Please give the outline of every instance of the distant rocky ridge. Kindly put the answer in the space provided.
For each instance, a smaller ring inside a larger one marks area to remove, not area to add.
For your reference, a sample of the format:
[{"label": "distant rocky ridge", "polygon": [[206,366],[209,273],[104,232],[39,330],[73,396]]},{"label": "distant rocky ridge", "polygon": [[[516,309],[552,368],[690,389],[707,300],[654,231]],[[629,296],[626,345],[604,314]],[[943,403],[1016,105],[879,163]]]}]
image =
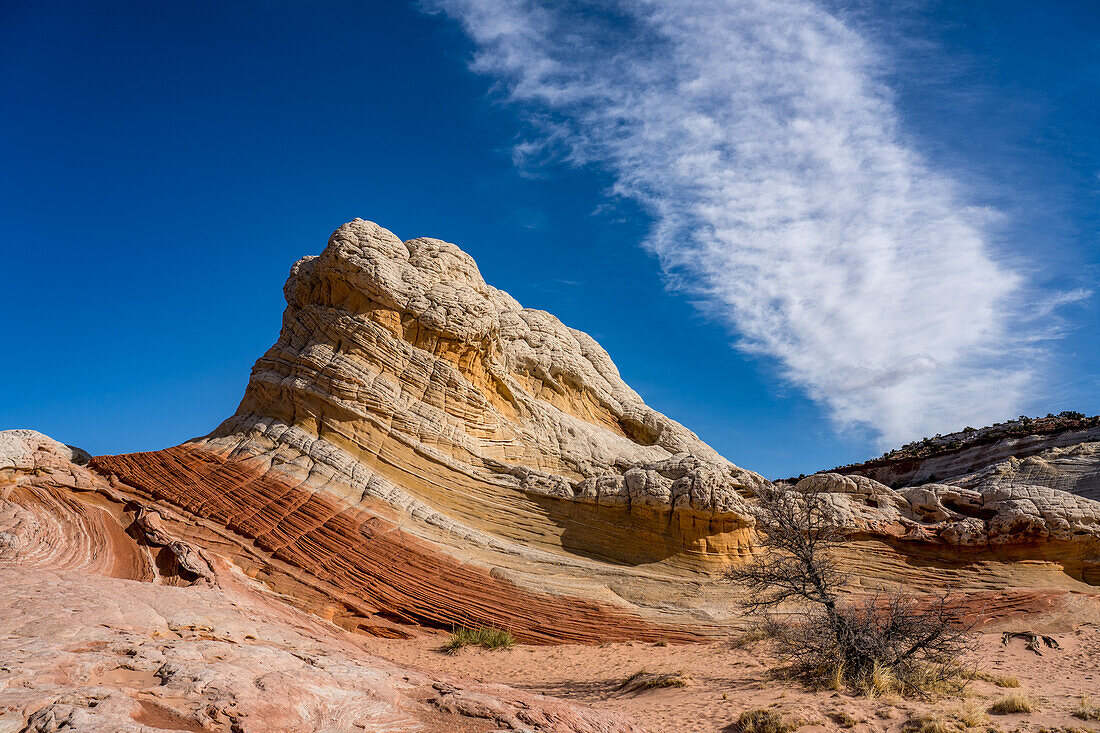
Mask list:
[{"label": "distant rocky ridge", "polygon": [[1089,417],[1079,412],[1065,411],[1057,415],[1049,414],[1044,417],[1030,418],[1026,416],[981,428],[968,427],[958,432],[926,438],[886,452],[879,458],[835,468],[830,472],[850,475],[863,475],[896,486],[955,477],[1010,457],[1023,458],[1051,449],[1100,440],[1100,416]]}]

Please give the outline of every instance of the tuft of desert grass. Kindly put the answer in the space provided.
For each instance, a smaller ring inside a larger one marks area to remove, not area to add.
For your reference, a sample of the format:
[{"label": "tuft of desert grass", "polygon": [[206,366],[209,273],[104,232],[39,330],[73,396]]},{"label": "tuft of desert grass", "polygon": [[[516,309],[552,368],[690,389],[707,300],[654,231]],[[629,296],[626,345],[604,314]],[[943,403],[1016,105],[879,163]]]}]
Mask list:
[{"label": "tuft of desert grass", "polygon": [[729,644],[729,649],[739,649],[751,646],[768,638],[770,634],[763,628],[756,627],[748,630],[731,638]]},{"label": "tuft of desert grass", "polygon": [[988,712],[999,715],[1026,713],[1036,712],[1037,706],[1026,693],[1014,692],[1002,697],[996,701],[989,707]]},{"label": "tuft of desert grass", "polygon": [[825,689],[836,690],[843,690],[846,686],[846,669],[844,663],[841,661],[829,668],[822,669],[821,680]]},{"label": "tuft of desert grass", "polygon": [[981,681],[990,683],[1002,688],[1020,688],[1020,682],[1018,678],[1014,676],[994,674],[979,670],[969,670],[962,675],[969,679]]},{"label": "tuft of desert grass", "polygon": [[1094,705],[1088,695],[1082,695],[1077,708],[1073,710],[1071,714],[1076,718],[1087,721],[1100,721],[1100,707]]},{"label": "tuft of desert grass", "polygon": [[902,729],[908,733],[958,733],[958,726],[943,717],[936,715],[924,715],[908,720]]},{"label": "tuft of desert grass", "polygon": [[829,714],[829,716],[840,728],[853,728],[859,721],[846,711],[838,710]]},{"label": "tuft of desert grass", "polygon": [[965,696],[968,683],[970,678],[963,674],[958,667],[951,665],[926,665],[910,674],[903,692],[908,695],[928,698],[959,697]]},{"label": "tuft of desert grass", "polygon": [[478,646],[488,649],[507,649],[515,645],[515,639],[510,632],[492,627],[479,627],[474,628],[462,627],[455,627],[444,646],[444,651],[450,654],[454,654],[468,646]]},{"label": "tuft of desert grass", "polygon": [[984,710],[978,705],[974,703],[969,703],[960,709],[955,717],[967,728],[974,728],[986,726],[990,721]]},{"label": "tuft of desert grass", "polygon": [[821,690],[839,690],[851,689],[870,700],[894,696],[909,698],[925,698],[964,697],[970,677],[957,667],[949,665],[926,665],[906,670],[901,675],[889,665],[875,662],[870,670],[858,675],[852,675],[842,661],[837,663],[801,671],[789,668],[772,670],[773,676],[778,679],[799,678],[813,688]]},{"label": "tuft of desert grass", "polygon": [[682,688],[687,686],[693,677],[684,670],[672,673],[650,673],[645,670],[639,670],[621,683],[618,689],[622,692],[641,692],[647,690],[661,688]]},{"label": "tuft of desert grass", "polygon": [[876,662],[867,676],[859,684],[860,691],[867,699],[877,699],[901,691],[901,684],[891,669]]},{"label": "tuft of desert grass", "polygon": [[742,712],[735,724],[735,730],[741,733],[790,733],[800,727],[795,723],[788,721],[776,710],[764,708],[758,708]]}]

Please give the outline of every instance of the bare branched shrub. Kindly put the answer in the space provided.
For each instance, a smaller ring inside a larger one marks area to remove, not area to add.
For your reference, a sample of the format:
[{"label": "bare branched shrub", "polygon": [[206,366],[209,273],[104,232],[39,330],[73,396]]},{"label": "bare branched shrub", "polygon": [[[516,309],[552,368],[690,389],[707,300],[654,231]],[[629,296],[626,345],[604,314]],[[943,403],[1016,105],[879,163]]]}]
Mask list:
[{"label": "bare branched shrub", "polygon": [[[902,593],[881,593],[857,602],[844,602],[840,594],[849,577],[837,566],[835,551],[843,538],[840,520],[825,495],[819,491],[800,492],[769,488],[758,492],[754,513],[761,542],[767,550],[751,562],[729,569],[727,578],[742,585],[747,591],[743,606],[751,613],[762,615],[764,627],[775,641],[779,655],[796,673],[831,681],[832,687],[852,686],[873,697],[892,692],[921,693],[957,691],[966,681],[959,674],[959,658],[971,648],[971,641],[947,595],[930,601]],[[782,617],[775,611],[793,606],[797,613]]]}]

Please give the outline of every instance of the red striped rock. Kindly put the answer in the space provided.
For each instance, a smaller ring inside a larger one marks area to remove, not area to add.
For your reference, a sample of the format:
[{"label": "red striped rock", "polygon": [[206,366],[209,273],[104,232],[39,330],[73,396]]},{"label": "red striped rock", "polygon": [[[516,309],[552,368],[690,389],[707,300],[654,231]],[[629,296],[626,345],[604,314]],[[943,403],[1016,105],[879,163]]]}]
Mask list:
[{"label": "red striped rock", "polygon": [[[169,505],[157,508],[110,485],[102,475],[70,462],[72,453],[56,442],[29,432],[0,434],[0,651],[4,684],[0,690],[0,729],[30,732],[137,733],[150,730],[261,733],[332,731],[478,733],[500,728],[565,733],[640,733],[640,728],[621,716],[506,687],[407,669],[364,652],[353,636],[334,625],[298,610],[264,584],[247,579],[230,562],[235,552],[228,534],[218,544]],[[263,485],[263,479],[215,458],[213,469]],[[231,500],[206,497],[195,499],[213,512]],[[175,532],[182,529],[209,543],[202,548]],[[183,470],[188,461],[183,458],[167,471]],[[388,546],[396,554],[410,549],[400,544]]]}]

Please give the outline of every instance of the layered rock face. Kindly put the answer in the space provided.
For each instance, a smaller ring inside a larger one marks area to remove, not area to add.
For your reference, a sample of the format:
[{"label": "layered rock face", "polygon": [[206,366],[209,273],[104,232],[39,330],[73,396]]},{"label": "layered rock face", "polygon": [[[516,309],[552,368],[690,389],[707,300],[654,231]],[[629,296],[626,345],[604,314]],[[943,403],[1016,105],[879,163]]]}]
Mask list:
[{"label": "layered rock face", "polygon": [[[455,245],[433,239],[402,240],[373,223],[356,219],[337,230],[320,256],[300,259],[284,287],[287,305],[278,342],[256,363],[238,412],[206,438],[164,452],[95,458],[90,465],[126,491],[178,506],[200,522],[254,542],[266,557],[238,560],[302,606],[348,627],[386,634],[390,621],[436,624],[492,623],[532,641],[681,638],[732,619],[737,589],[713,581],[718,571],[754,552],[752,496],[766,480],[727,461],[684,427],[645,405],[594,339],[486,284],[472,259]],[[945,581],[978,592],[1017,587],[1084,591],[1096,576],[1099,507],[1073,486],[973,477],[961,483],[892,488],[870,478],[824,473],[796,488],[824,487],[852,531],[850,565],[864,586],[941,587]]]},{"label": "layered rock face", "polygon": [[[522,308],[511,296],[486,284],[471,257],[452,244],[430,238],[405,242],[373,223],[356,220],[338,229],[321,255],[297,262],[284,289],[288,304],[279,341],[257,362],[240,408],[202,446],[213,450],[269,454],[290,473],[335,476],[360,495],[381,498],[461,533],[493,535],[556,548],[565,543],[627,564],[662,560],[677,554],[705,556],[733,551],[745,540],[743,498],[764,479],[729,463],[687,429],[650,408],[622,380],[607,353],[588,335],[567,327],[547,312]],[[566,502],[555,519],[560,527],[532,532],[532,522],[509,511],[520,496],[528,505],[547,499]]]},{"label": "layered rock face", "polygon": [[33,431],[0,431],[0,653],[5,661],[0,673],[0,730],[35,732],[134,733],[151,730],[280,733],[287,731],[425,731],[477,733],[500,729],[568,733],[641,733],[639,728],[620,716],[509,688],[403,668],[364,652],[357,640],[337,627],[293,608],[265,585],[248,579],[230,562],[232,535],[206,536],[196,532],[193,522],[166,503],[156,506],[128,496],[98,474],[72,462],[75,451]]},{"label": "layered rock face", "polygon": [[297,262],[284,289],[288,303],[279,340],[257,363],[238,411],[208,438],[157,453],[95,458],[91,465],[127,491],[187,509],[200,521],[223,527],[254,542],[281,565],[279,588],[290,585],[304,607],[352,628],[379,629],[387,619],[439,624],[478,623],[505,626],[527,641],[600,641],[619,638],[690,638],[674,600],[686,598],[705,621],[711,604],[726,609],[724,589],[695,594],[681,579],[719,568],[749,547],[752,530],[744,499],[765,480],[728,462],[684,427],[651,409],[623,382],[608,355],[595,341],[544,312],[528,309],[484,282],[473,260],[454,245],[428,238],[404,242],[376,225],[358,219],[338,229],[321,255]]},{"label": "layered rock face", "polygon": [[[985,469],[1012,459],[1021,460],[1035,456],[1044,461],[1054,460],[1060,466],[1051,470],[1066,474],[1065,480],[1052,484],[1042,479],[1039,484],[1074,492],[1088,491],[1092,498],[1098,498],[1100,479],[1096,475],[1096,461],[1093,446],[1100,442],[1100,417],[1079,420],[1037,419],[1024,423],[1014,420],[1010,434],[999,435],[996,427],[945,436],[938,441],[952,447],[933,448],[928,455],[907,455],[905,451],[895,451],[883,458],[834,469],[836,473],[865,476],[895,487],[956,479],[981,472]],[[1052,422],[1069,423],[1068,427],[1043,425]],[[957,436],[963,440],[950,441]]]},{"label": "layered rock face", "polygon": [[[164,451],[92,457],[32,431],[0,432],[0,649],[8,676],[0,700],[0,730],[435,730],[630,731],[629,721],[507,688],[425,675],[365,655],[354,641],[363,634],[399,638],[455,625],[500,627],[531,643],[704,640],[739,623],[738,587],[720,581],[720,571],[757,553],[753,497],[770,482],[727,461],[687,429],[649,407],[623,382],[607,353],[590,337],[486,284],[472,259],[454,245],[429,238],[404,242],[375,224],[357,219],[335,231],[322,255],[299,260],[285,285],[287,305],[278,341],[257,361],[238,411],[208,436]],[[854,593],[889,588],[962,592],[976,621],[987,623],[1042,611],[1050,619],[1100,617],[1100,436],[1087,429],[990,440],[943,454],[851,467],[778,485],[791,491],[822,491],[848,530],[841,561],[852,572]]]},{"label": "layered rock face", "polygon": [[[727,461],[685,428],[650,408],[623,382],[607,353],[592,338],[486,284],[472,259],[454,245],[434,239],[401,240],[376,224],[356,219],[337,230],[320,256],[301,259],[284,287],[287,305],[278,342],[257,361],[237,412],[208,437],[165,451],[93,458],[88,466],[123,496],[172,508],[182,519],[174,531],[220,554],[300,607],[348,629],[400,636],[412,625],[493,624],[531,642],[593,642],[627,638],[687,640],[735,622],[737,588],[715,581],[721,569],[754,553],[753,495],[767,481]],[[862,587],[942,588],[945,583],[974,593],[1090,590],[1100,564],[1100,504],[1091,500],[1095,462],[1089,442],[993,468],[989,464],[935,484],[888,486],[864,475],[816,474],[793,489],[823,488],[850,529],[847,563]]]}]

